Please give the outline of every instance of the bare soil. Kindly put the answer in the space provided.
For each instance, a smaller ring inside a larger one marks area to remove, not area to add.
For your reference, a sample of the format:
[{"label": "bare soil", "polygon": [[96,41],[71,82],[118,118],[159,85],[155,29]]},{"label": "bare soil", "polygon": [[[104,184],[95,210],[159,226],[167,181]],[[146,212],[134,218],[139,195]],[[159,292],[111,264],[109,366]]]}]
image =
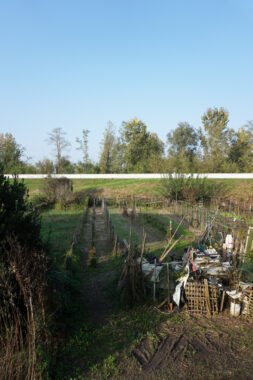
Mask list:
[{"label": "bare soil", "polygon": [[[196,317],[181,313],[171,318],[161,326],[160,333],[155,337],[149,337],[131,352],[137,364],[136,372],[141,374],[133,378],[158,379],[236,379],[253,379],[253,329],[252,324],[242,319],[235,319],[224,313],[211,319],[203,317]],[[121,379],[130,377],[127,375]]]}]

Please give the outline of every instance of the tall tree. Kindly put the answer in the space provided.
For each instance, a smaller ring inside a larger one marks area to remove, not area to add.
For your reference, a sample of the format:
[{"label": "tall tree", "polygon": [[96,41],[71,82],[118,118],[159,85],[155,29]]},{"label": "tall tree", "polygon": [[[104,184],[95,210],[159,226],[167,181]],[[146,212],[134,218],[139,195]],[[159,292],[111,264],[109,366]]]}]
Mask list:
[{"label": "tall tree", "polygon": [[178,153],[182,153],[190,160],[191,160],[197,149],[199,141],[199,136],[197,132],[189,123],[185,122],[179,122],[177,128],[171,132],[167,134],[167,141],[169,145],[169,154],[174,155]]},{"label": "tall tree", "polygon": [[242,127],[236,132],[235,131],[232,138],[231,145],[229,151],[228,159],[231,165],[231,170],[241,172],[252,172],[253,168],[253,123],[248,121],[248,124]]},{"label": "tall tree", "polygon": [[177,128],[171,132],[167,134],[167,141],[169,145],[168,154],[170,163],[172,167],[178,169],[176,170],[189,171],[196,170],[197,152],[198,147],[199,143],[199,135],[195,129],[187,122],[180,122]]},{"label": "tall tree", "polygon": [[25,149],[18,144],[17,143],[14,137],[9,133],[0,133],[0,162],[5,173],[8,174],[20,174],[23,170],[24,164],[22,160],[22,158]]},{"label": "tall tree", "polygon": [[89,164],[90,160],[89,161],[88,146],[88,135],[90,131],[87,129],[83,129],[82,132],[82,139],[78,138],[77,136],[76,141],[77,142],[79,146],[78,146],[77,150],[81,150],[83,155],[83,161],[84,165],[85,165]]},{"label": "tall tree", "polygon": [[49,134],[49,136],[48,141],[50,145],[53,145],[55,153],[56,159],[56,163],[55,167],[56,169],[56,173],[60,173],[62,169],[61,163],[63,158],[67,158],[68,157],[63,155],[64,151],[71,145],[69,141],[67,141],[65,137],[66,133],[61,129],[63,128],[54,128]]},{"label": "tall tree", "polygon": [[156,156],[158,160],[163,154],[163,144],[158,138],[156,134],[151,134],[149,131],[148,133],[146,124],[136,118],[132,118],[134,119],[122,123],[121,136],[121,148],[124,165],[123,168],[126,171],[134,171],[136,172],[149,171],[149,167],[148,163],[151,156]]},{"label": "tall tree", "polygon": [[229,113],[222,107],[218,108],[214,107],[215,108],[209,108],[206,112],[202,117],[202,122],[204,130],[200,129],[201,143],[202,143],[204,159],[204,167],[210,172],[219,172],[226,171],[226,168],[228,161],[229,148],[232,136],[232,130],[228,128],[229,117]]},{"label": "tall tree", "polygon": [[101,142],[101,151],[99,163],[101,173],[112,173],[114,168],[114,162],[112,162],[116,159],[115,154],[116,153],[115,146],[116,140],[115,133],[115,129],[113,123],[109,121],[104,133],[103,139]]}]

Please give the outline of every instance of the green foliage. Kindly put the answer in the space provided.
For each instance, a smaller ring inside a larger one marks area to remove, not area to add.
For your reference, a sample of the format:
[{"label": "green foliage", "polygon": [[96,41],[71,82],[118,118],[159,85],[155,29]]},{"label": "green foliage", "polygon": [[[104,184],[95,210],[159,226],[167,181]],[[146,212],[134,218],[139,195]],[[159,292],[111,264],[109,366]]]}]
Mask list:
[{"label": "green foliage", "polygon": [[31,202],[33,206],[34,209],[42,211],[41,210],[47,209],[50,205],[46,196],[42,194],[39,194],[32,197]]},{"label": "green foliage", "polygon": [[192,167],[190,168],[194,160],[194,157],[196,157],[196,153],[199,142],[199,135],[195,129],[186,122],[182,123],[179,123],[177,128],[171,132],[167,136],[167,140],[170,145],[169,150],[169,157],[178,159],[179,158],[185,162],[187,162],[188,167],[188,171],[192,169]]},{"label": "green foliage", "polygon": [[241,271],[242,275],[242,280],[248,282],[253,282],[253,262],[252,258],[248,258],[246,262],[243,263],[239,269]]},{"label": "green foliage", "polygon": [[41,174],[53,174],[55,169],[54,167],[54,163],[50,160],[46,158],[45,159],[36,163],[36,172],[40,173]]},{"label": "green foliage", "polygon": [[41,220],[39,215],[29,200],[27,190],[23,182],[14,177],[11,181],[0,173],[0,291],[0,324],[1,328],[0,337],[0,377],[20,379],[32,370],[36,378],[39,365],[35,350],[39,342],[44,344],[44,326],[43,301],[46,284],[47,258],[42,249],[43,244],[40,235]]},{"label": "green foliage", "polygon": [[147,126],[140,120],[133,118],[132,120],[122,123],[121,138],[121,152],[123,164],[123,170],[129,172],[145,172],[149,171],[149,165],[148,165],[150,157],[154,156],[158,159],[162,158],[163,152],[163,144],[156,134],[147,131]]},{"label": "green foliage", "polygon": [[79,146],[77,149],[77,150],[81,150],[83,155],[83,161],[84,165],[86,165],[90,162],[88,152],[88,135],[90,131],[86,129],[83,129],[82,132],[82,139],[78,138],[77,136],[76,141],[77,142]]},{"label": "green foliage", "polygon": [[104,135],[103,139],[101,143],[101,152],[99,164],[101,172],[102,173],[112,173],[115,166],[115,162],[117,158],[118,157],[115,157],[117,153],[116,144],[116,140],[113,123],[109,122],[108,121],[108,125],[104,133]]},{"label": "green foliage", "polygon": [[0,133],[0,164],[2,165],[3,173],[8,174],[15,174],[22,173],[23,170],[24,172],[24,164],[21,159],[23,155],[24,151],[24,147],[23,149],[19,144],[18,145],[15,139],[10,133],[5,133],[7,134]]},{"label": "green foliage", "polygon": [[204,164],[207,172],[220,172],[227,171],[226,164],[228,161],[229,148],[231,143],[232,131],[228,127],[229,117],[229,113],[221,107],[219,109],[215,107],[212,109],[210,107],[202,117],[202,121],[204,129],[204,131],[200,130],[201,140],[202,145],[204,153]]},{"label": "green foliage", "polygon": [[251,121],[246,126],[239,128],[238,132],[233,132],[231,144],[229,151],[228,159],[231,164],[235,170],[233,171],[246,172],[252,172],[253,164],[253,125]]},{"label": "green foliage", "polygon": [[168,199],[173,200],[187,200],[192,202],[196,202],[203,199],[204,202],[209,202],[211,198],[215,196],[224,195],[226,191],[225,186],[220,182],[213,182],[204,177],[202,178],[198,176],[194,178],[192,175],[187,176],[183,174],[176,173],[174,176],[171,174],[164,176],[160,182],[160,187],[159,191],[161,195]]},{"label": "green foliage", "polygon": [[0,250],[3,245],[7,237],[16,236],[21,244],[30,247],[41,247],[40,232],[40,217],[37,211],[33,207],[32,203],[29,201],[28,192],[23,181],[19,181],[15,176],[12,181],[0,174]]},{"label": "green foliage", "polygon": [[91,162],[89,162],[86,164],[80,161],[79,161],[74,167],[75,172],[79,174],[86,173],[95,174],[99,174],[100,172],[100,168],[98,164],[95,164]]}]

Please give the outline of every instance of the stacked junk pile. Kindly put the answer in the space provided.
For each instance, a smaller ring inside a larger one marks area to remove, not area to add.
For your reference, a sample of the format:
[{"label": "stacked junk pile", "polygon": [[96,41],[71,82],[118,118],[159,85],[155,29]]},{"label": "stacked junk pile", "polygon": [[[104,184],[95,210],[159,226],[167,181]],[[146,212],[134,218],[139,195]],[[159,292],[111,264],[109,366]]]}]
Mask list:
[{"label": "stacked junk pile", "polygon": [[[253,283],[240,281],[241,271],[237,268],[241,263],[242,254],[239,253],[237,243],[230,232],[224,237],[220,232],[219,250],[217,245],[213,244],[214,220],[209,224],[201,237],[200,237],[196,248],[190,246],[186,249],[182,258],[176,259],[173,253],[173,249],[182,236],[180,236],[172,242],[183,220],[182,219],[160,258],[146,259],[144,254],[145,244],[145,238],[141,252],[141,257],[129,252],[125,260],[125,264],[119,285],[120,290],[126,290],[125,283],[131,289],[135,289],[136,285],[139,287],[141,282],[141,291],[144,297],[146,288],[150,288],[155,302],[158,303],[158,299],[163,295],[162,302],[156,307],[165,309],[170,312],[176,307],[180,308],[186,308],[190,314],[211,316],[220,313],[229,305],[231,315],[235,316],[244,315],[253,319]],[[164,262],[165,257],[170,257],[171,261]],[[131,277],[130,273],[135,274]]]}]

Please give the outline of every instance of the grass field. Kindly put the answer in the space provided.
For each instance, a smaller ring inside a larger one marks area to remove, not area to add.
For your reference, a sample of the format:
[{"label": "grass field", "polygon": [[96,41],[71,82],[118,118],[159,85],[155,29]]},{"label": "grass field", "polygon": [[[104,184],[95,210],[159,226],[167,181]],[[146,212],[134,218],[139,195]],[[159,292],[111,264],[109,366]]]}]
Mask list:
[{"label": "grass field", "polygon": [[[159,194],[159,190],[160,180],[158,179],[141,180],[131,179],[104,179],[100,180],[94,179],[73,179],[73,185],[74,191],[84,191],[88,193],[95,192],[99,194],[107,196],[110,195],[123,195],[121,196],[130,195],[155,195]],[[228,190],[228,193],[239,200],[243,199],[243,197],[250,196],[253,191],[253,179],[227,179],[223,180],[219,179],[208,180],[208,181],[223,182]],[[24,181],[28,188],[31,196],[38,194],[43,193],[43,187],[44,179],[30,179]]]}]

